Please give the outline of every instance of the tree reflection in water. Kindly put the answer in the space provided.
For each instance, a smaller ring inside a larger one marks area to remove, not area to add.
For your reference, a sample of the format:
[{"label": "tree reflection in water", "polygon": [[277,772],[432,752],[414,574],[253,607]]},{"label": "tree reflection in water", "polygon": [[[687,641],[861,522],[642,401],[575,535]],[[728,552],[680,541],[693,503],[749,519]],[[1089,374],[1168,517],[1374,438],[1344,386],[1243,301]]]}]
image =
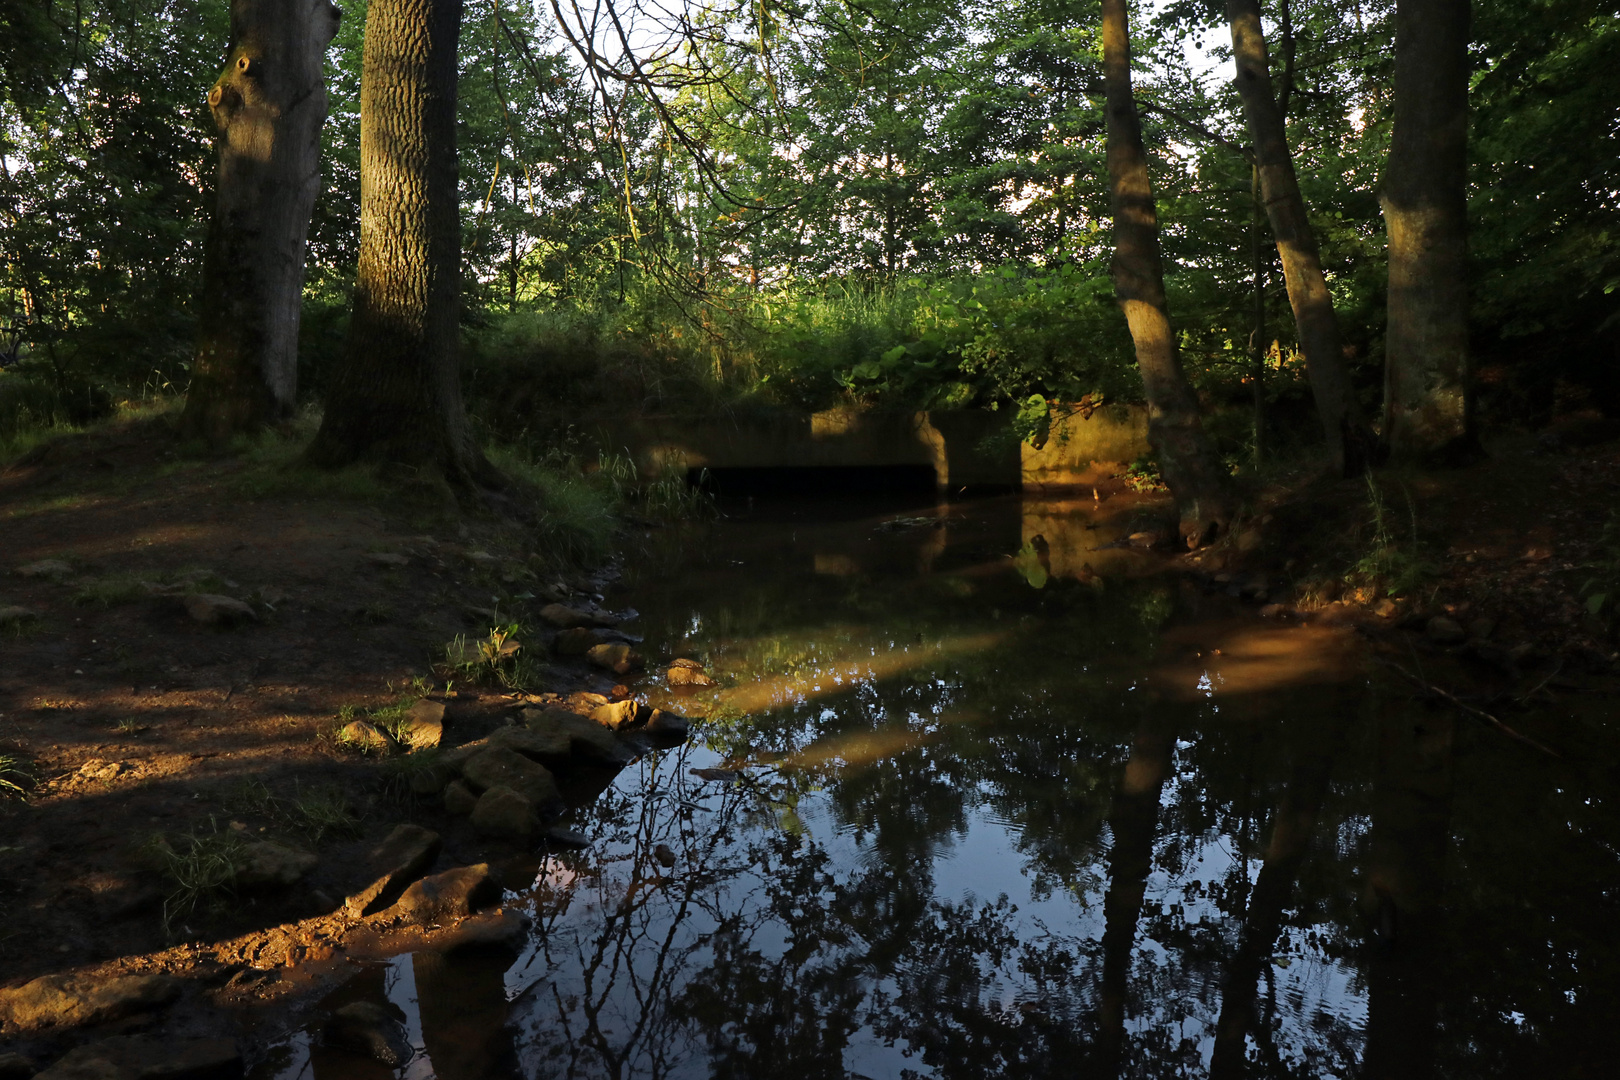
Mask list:
[{"label": "tree reflection in water", "polygon": [[[1269,630],[1196,591],[1151,580],[1069,581],[1060,569],[1037,590],[1006,560],[1023,538],[989,503],[978,520],[873,540],[870,522],[728,527],[661,582],[638,585],[651,650],[698,655],[735,686],[681,704],[710,713],[694,744],[634,764],[595,803],[589,850],[547,860],[524,899],[537,917],[532,948],[509,970],[459,983],[451,972],[417,972],[423,1042],[443,1076],[500,1075],[514,1054],[524,1077],[1252,1077],[1471,1076],[1600,1075],[1620,973],[1615,934],[1620,818],[1613,809],[1615,740],[1596,722],[1568,763],[1543,759],[1377,683],[1355,663],[1352,641]],[[1054,551],[1083,550],[1050,513],[1039,522]],[[493,1024],[496,985],[512,1001],[505,1035]],[[732,780],[702,780],[691,769],[742,766]],[[1293,648],[1338,649],[1341,655],[1290,657]]]}]

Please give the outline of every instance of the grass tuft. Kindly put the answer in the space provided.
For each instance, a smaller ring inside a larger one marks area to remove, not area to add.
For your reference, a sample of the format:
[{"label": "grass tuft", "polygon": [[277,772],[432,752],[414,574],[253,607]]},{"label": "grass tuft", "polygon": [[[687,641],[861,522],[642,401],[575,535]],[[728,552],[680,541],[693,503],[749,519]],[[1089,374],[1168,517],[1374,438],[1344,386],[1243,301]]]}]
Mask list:
[{"label": "grass tuft", "polygon": [[1346,576],[1347,582],[1364,590],[1369,598],[1375,598],[1381,592],[1391,598],[1409,597],[1423,588],[1434,577],[1435,569],[1421,547],[1415,504],[1403,486],[1408,512],[1407,536],[1402,537],[1396,528],[1395,518],[1370,472],[1367,477],[1370,534],[1361,555],[1351,566]]},{"label": "grass tuft", "polygon": [[24,759],[16,755],[8,754],[0,754],[0,799],[11,798],[25,798],[35,779],[30,764]]},{"label": "grass tuft", "polygon": [[227,795],[226,804],[232,812],[268,818],[280,828],[302,834],[311,844],[318,845],[328,838],[358,836],[360,831],[360,821],[342,791],[329,785],[316,786],[306,790],[296,785],[290,797],[275,794],[262,780],[250,779]]},{"label": "grass tuft", "polygon": [[199,908],[216,908],[234,896],[235,881],[246,862],[245,844],[232,832],[220,829],[211,818],[208,832],[194,832],[180,839],[177,847],[159,834],[146,845],[168,878],[171,886],[163,901],[163,922],[166,933],[172,937],[178,922],[195,914]]}]

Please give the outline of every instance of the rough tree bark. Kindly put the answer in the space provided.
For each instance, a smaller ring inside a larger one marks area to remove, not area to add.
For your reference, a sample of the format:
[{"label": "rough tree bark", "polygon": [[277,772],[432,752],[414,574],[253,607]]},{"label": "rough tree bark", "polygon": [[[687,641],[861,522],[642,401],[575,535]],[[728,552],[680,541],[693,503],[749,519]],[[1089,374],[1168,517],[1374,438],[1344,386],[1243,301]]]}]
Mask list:
[{"label": "rough tree bark", "polygon": [[372,0],[368,7],[363,56],[361,100],[361,216],[357,282],[346,350],[329,386],[323,423],[308,453],[311,463],[329,468],[362,459],[401,464],[440,473],[455,486],[501,486],[501,477],[479,451],[467,421],[459,384],[458,319],[461,256],[456,139],[457,52],[462,0]]},{"label": "rough tree bark", "polygon": [[1469,0],[1397,0],[1395,21],[1394,119],[1390,155],[1381,198],[1388,237],[1389,276],[1383,436],[1393,457],[1408,460],[1470,448],[1474,442],[1468,340],[1466,181],[1467,172]]},{"label": "rough tree bark", "polygon": [[1103,0],[1102,9],[1105,78],[1106,152],[1115,242],[1112,270],[1116,295],[1126,317],[1142,375],[1149,414],[1149,440],[1157,454],[1161,471],[1179,509],[1181,535],[1189,547],[1199,547],[1226,529],[1231,517],[1230,497],[1224,475],[1203,433],[1197,400],[1181,366],[1168,315],[1159,244],[1155,201],[1132,88],[1127,0]]},{"label": "rough tree bark", "polygon": [[1332,298],[1325,281],[1319,250],[1303,202],[1286,134],[1285,117],[1273,87],[1259,0],[1226,0],[1236,65],[1236,82],[1254,146],[1262,196],[1283,268],[1287,290],[1319,416],[1336,470],[1347,477],[1365,471],[1374,443],[1373,435],[1353,395]]},{"label": "rough tree bark", "polygon": [[326,0],[231,0],[231,36],[226,67],[206,96],[219,134],[216,205],[206,241],[197,346],[182,429],[215,444],[290,416],[295,404],[298,340],[308,226],[319,186],[319,138],[328,110],[323,74],[325,49],[337,31],[341,13]]}]

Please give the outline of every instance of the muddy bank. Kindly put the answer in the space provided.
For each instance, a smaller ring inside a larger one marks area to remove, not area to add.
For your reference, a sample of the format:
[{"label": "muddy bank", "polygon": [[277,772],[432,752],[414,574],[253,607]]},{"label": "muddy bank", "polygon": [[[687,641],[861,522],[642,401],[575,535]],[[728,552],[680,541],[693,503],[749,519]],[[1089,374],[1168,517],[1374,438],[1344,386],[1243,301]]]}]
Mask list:
[{"label": "muddy bank", "polygon": [[[607,612],[599,602],[619,567],[560,573],[555,554],[533,549],[522,528],[404,499],[397,504],[244,495],[240,463],[178,460],[160,431],[110,429],[56,443],[0,476],[0,508],[9,541],[0,594],[0,1045],[42,1066],[75,1046],[139,1032],[143,1039],[238,1035],[265,1003],[319,991],[328,967],[436,943],[465,948],[514,931],[498,912],[460,934],[435,928],[501,896],[493,883],[463,912],[401,911],[403,890],[417,879],[471,865],[501,866],[582,842],[566,821],[571,807],[587,805],[628,761],[685,737],[682,717],[637,709],[622,680],[643,668],[633,611]],[[122,1075],[141,1075],[156,1043],[106,1043],[104,1059]],[[414,860],[389,868],[389,841],[406,822],[433,835]],[[198,1057],[197,1075],[236,1068],[214,1048]],[[83,1053],[62,1067],[92,1068]]]}]

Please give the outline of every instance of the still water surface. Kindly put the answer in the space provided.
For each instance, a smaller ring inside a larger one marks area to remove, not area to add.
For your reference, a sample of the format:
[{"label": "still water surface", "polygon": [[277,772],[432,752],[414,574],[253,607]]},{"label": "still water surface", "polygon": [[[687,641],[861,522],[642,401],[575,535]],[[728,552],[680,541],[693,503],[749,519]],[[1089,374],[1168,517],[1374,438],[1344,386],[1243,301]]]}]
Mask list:
[{"label": "still water surface", "polygon": [[[546,859],[512,899],[536,918],[531,945],[521,956],[452,961],[422,953],[370,972],[347,993],[385,995],[403,1010],[420,1053],[405,1077],[826,1078],[1133,1076],[1430,1077],[1609,1075],[1620,990],[1613,745],[1600,719],[1565,734],[1574,760],[1547,759],[1468,720],[1423,705],[1376,673],[1351,631],[1269,623],[1235,601],[1163,573],[1149,557],[1108,545],[1125,527],[1092,505],[1003,499],[943,507],[844,502],[753,507],[656,552],[623,588],[641,611],[648,655],[703,660],[722,685],[695,693],[645,685],[654,701],[704,718],[688,746],[642,758],[574,816],[592,846]],[[302,1037],[280,1052],[281,1076],[357,1076],[355,1059],[313,1051]]]}]

